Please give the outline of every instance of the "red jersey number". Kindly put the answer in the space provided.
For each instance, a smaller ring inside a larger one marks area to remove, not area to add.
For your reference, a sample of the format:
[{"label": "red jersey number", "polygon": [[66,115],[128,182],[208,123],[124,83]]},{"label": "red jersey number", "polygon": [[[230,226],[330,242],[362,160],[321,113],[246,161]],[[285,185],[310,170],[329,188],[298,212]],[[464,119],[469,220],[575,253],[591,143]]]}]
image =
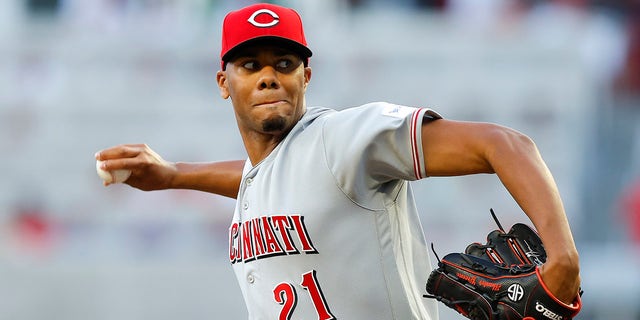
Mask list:
[{"label": "red jersey number", "polygon": [[[327,320],[336,319],[329,309],[316,276],[316,271],[312,270],[302,275],[302,280],[300,284],[308,293],[315,307],[318,316],[318,320]],[[273,290],[275,301],[283,307],[280,313],[279,320],[290,320],[294,310],[297,304],[298,298],[295,288],[292,284],[284,282],[277,285]]]}]

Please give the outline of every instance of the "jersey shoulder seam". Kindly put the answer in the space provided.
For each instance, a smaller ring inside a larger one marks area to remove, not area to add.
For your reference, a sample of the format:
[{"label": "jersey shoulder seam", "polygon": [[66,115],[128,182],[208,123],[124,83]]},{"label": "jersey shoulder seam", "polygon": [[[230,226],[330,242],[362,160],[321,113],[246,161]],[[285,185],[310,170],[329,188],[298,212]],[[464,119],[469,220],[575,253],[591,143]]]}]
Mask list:
[{"label": "jersey shoulder seam", "polygon": [[328,157],[327,150],[326,141],[325,137],[326,131],[325,125],[328,119],[334,115],[332,113],[331,115],[327,115],[320,125],[321,125],[321,145],[323,157],[323,160],[325,167],[330,173],[336,186],[345,197],[354,204],[364,209],[373,213],[376,212],[384,212],[388,211],[386,205],[379,209],[371,208],[359,202],[348,194],[340,184],[335,174],[331,168]]}]

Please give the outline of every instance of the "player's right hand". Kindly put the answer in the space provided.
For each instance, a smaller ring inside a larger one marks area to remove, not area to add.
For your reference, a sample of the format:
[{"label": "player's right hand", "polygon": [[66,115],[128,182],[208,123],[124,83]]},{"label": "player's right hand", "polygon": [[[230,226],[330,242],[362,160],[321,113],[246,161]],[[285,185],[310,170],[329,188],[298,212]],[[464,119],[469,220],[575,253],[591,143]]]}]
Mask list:
[{"label": "player's right hand", "polygon": [[177,171],[175,163],[169,162],[164,159],[145,144],[123,144],[98,151],[95,155],[96,160],[102,161],[102,169],[108,171],[122,169],[131,170],[131,176],[124,183],[143,191],[160,190],[171,188],[173,179],[176,177]]}]

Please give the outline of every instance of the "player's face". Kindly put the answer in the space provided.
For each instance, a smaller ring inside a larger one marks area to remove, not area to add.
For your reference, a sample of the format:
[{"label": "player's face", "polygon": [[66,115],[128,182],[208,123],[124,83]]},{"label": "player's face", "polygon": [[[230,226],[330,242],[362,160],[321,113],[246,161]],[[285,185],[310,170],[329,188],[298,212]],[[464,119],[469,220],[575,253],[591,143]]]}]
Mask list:
[{"label": "player's face", "polygon": [[305,111],[305,104],[304,95],[311,76],[311,69],[304,66],[303,62],[299,56],[283,48],[259,46],[246,48],[238,54],[227,65],[225,71],[218,72],[218,83],[223,98],[231,98],[240,130],[280,137],[287,133],[303,115]]}]

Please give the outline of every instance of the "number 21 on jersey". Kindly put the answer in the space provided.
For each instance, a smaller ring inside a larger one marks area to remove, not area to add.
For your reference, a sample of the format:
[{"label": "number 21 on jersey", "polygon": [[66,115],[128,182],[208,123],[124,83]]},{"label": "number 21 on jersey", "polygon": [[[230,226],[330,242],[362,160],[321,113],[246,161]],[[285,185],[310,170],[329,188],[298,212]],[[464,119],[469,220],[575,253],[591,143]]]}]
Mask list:
[{"label": "number 21 on jersey", "polygon": [[[325,320],[336,319],[330,311],[316,277],[316,271],[312,270],[302,275],[302,280],[300,284],[307,292],[312,301],[318,316],[318,320]],[[285,282],[282,282],[275,287],[273,291],[275,301],[279,304],[283,306],[278,320],[290,320],[298,301],[298,296],[293,284]]]}]

